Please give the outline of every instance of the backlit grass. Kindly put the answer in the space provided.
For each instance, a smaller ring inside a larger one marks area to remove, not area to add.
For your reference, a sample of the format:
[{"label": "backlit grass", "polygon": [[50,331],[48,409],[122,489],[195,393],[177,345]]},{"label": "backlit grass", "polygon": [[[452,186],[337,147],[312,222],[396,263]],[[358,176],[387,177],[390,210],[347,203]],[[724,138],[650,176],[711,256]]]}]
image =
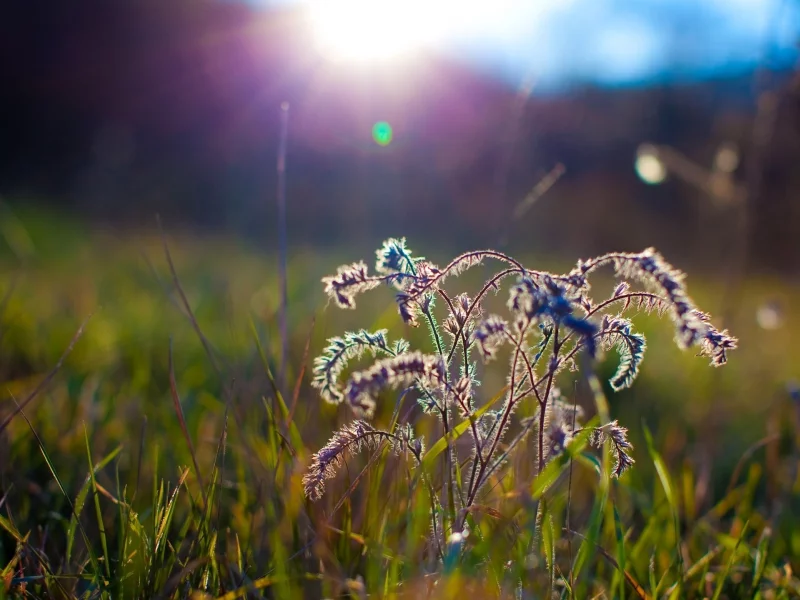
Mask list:
[{"label": "backlit grass", "polygon": [[[318,504],[305,501],[301,480],[313,455],[335,430],[353,418],[345,409],[325,405],[309,384],[311,363],[329,337],[365,325],[424,343],[426,333],[404,327],[391,301],[364,298],[368,319],[327,308],[319,279],[358,253],[348,249],[295,251],[289,265],[290,361],[280,366],[276,315],[279,296],[274,258],[245,243],[166,231],[179,280],[211,353],[207,352],[177,294],[158,234],[118,235],[39,214],[22,216],[3,231],[0,332],[1,420],[12,414],[54,367],[84,319],[89,318],[83,334],[52,379],[0,435],[0,594],[36,597],[437,597],[545,597],[551,588],[564,597],[795,597],[799,593],[800,541],[797,498],[798,412],[786,388],[800,362],[793,335],[800,327],[790,309],[778,330],[762,330],[754,318],[759,305],[778,297],[786,308],[799,300],[797,290],[776,281],[748,280],[728,326],[741,340],[724,371],[708,370],[704,361],[673,349],[671,327],[647,316],[639,321],[648,337],[647,358],[635,387],[619,394],[604,390],[612,416],[629,425],[637,466],[619,480],[608,477],[608,462],[577,451],[553,466],[546,479],[526,478],[523,464],[495,483],[498,500],[473,512],[473,528],[464,546],[433,560],[425,551],[431,506],[429,493],[407,486],[401,463],[388,452],[352,458]],[[724,301],[719,280],[686,271],[697,303],[715,314]],[[587,408],[596,406],[595,392],[580,378],[569,395]],[[579,257],[541,258],[531,262],[549,269]],[[597,374],[601,382],[613,374],[617,359],[610,357]],[[375,416],[375,422],[389,427],[394,401]],[[504,384],[500,375],[484,384],[497,390]]]}]

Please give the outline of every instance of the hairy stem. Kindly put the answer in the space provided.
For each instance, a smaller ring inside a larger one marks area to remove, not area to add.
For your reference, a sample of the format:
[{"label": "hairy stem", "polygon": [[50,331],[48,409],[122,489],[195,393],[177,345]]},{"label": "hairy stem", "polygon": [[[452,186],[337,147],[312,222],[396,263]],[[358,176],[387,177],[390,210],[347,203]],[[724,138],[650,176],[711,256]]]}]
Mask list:
[{"label": "hairy stem", "polygon": [[469,491],[468,500],[468,505],[472,504],[482,483],[488,462],[494,454],[502,436],[505,428],[517,402],[524,396],[520,396],[514,397],[516,367],[520,354],[523,353],[522,346],[529,323],[521,330],[516,346],[515,354],[512,365],[511,378],[509,389],[509,400],[506,405],[493,437],[491,444],[485,458],[481,455],[480,465],[477,466],[477,475],[472,482],[472,486]]},{"label": "hairy stem", "polygon": [[547,406],[555,374],[559,365],[558,357],[563,341],[559,341],[559,324],[556,323],[554,331],[554,338],[552,354],[552,360],[553,364],[549,370],[546,388],[541,405],[540,412],[538,438],[538,449],[539,453],[538,460],[538,472],[540,475],[544,467],[544,440],[545,432],[544,430]]}]

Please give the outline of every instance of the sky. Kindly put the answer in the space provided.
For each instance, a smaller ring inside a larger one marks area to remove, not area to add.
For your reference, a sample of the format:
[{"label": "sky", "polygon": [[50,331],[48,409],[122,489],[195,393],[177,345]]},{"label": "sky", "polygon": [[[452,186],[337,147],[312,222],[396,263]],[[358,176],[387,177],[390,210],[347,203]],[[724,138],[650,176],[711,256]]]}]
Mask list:
[{"label": "sky", "polygon": [[[416,15],[414,30],[431,24],[431,7],[440,7],[437,23],[436,50],[458,56],[502,78],[514,80],[531,78],[541,86],[556,88],[582,83],[591,83],[611,86],[644,84],[675,79],[701,79],[747,72],[757,65],[788,68],[798,59],[797,45],[800,40],[800,0],[488,0],[428,0],[416,2],[425,8]],[[317,0],[249,0],[265,9],[308,5]],[[391,33],[396,21],[389,23],[375,23],[375,30]],[[330,4],[350,0],[318,0]],[[404,6],[414,5],[414,0],[401,0]],[[370,0],[374,4],[385,0]]]}]

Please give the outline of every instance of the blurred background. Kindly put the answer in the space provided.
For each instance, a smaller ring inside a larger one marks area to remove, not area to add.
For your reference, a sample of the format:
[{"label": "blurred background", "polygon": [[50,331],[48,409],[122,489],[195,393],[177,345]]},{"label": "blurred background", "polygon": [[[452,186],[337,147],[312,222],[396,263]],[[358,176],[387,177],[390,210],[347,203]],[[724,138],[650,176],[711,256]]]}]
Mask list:
[{"label": "blurred background", "polygon": [[[325,337],[372,322],[401,329],[388,296],[375,301],[375,314],[365,320],[324,308],[320,276],[372,253],[387,236],[406,236],[412,249],[442,263],[460,251],[482,247],[504,248],[536,268],[567,269],[579,258],[611,250],[639,250],[652,245],[689,274],[689,289],[702,307],[742,339],[729,367],[718,371],[672,346],[670,325],[644,318],[651,346],[638,385],[613,400],[632,426],[645,416],[679,453],[691,439],[702,441],[709,422],[720,422],[719,454],[734,464],[743,448],[783,423],[793,378],[800,378],[796,338],[800,292],[800,78],[797,71],[800,5],[796,0],[575,0],[415,1],[58,0],[9,0],[0,5],[0,252],[3,302],[0,374],[8,390],[22,390],[52,366],[85,315],[96,313],[71,358],[62,401],[95,422],[112,422],[111,413],[173,416],[165,392],[167,339],[174,339],[176,367],[194,428],[205,418],[190,407],[222,411],[208,390],[211,373],[191,327],[169,301],[175,298],[155,225],[159,214],[184,286],[207,334],[221,354],[244,363],[254,352],[248,321],[254,318],[273,358],[277,353],[278,160],[282,125],[286,124],[286,229],[289,252],[289,364],[300,365],[309,334],[313,357]],[[117,398],[113,408],[92,405],[100,390]]]},{"label": "blurred background", "polygon": [[[362,0],[295,1],[125,0],[35,1],[5,2],[0,15],[0,82],[0,192],[7,201],[53,205],[86,219],[124,227],[153,225],[156,212],[171,225],[229,232],[264,243],[275,236],[275,168],[282,101],[290,104],[288,148],[288,220],[292,242],[317,246],[362,242],[369,248],[388,235],[405,234],[461,247],[495,245],[503,237],[527,250],[573,255],[653,245],[693,261],[705,250],[686,242],[701,233],[711,248],[724,242],[723,220],[732,203],[729,189],[708,189],[716,167],[738,185],[748,187],[747,164],[756,159],[763,183],[750,199],[752,250],[765,265],[791,269],[798,257],[799,213],[791,198],[798,184],[797,84],[792,81],[800,29],[800,6],[793,0],[686,1],[548,0],[366,2]],[[640,144],[669,145],[681,154],[666,186],[648,188],[633,168]],[[533,209],[510,217],[558,164],[565,173]],[[764,108],[764,141],[753,138],[759,98]],[[373,128],[379,122],[390,126],[391,142],[375,141]],[[428,217],[447,214],[446,222]]]}]

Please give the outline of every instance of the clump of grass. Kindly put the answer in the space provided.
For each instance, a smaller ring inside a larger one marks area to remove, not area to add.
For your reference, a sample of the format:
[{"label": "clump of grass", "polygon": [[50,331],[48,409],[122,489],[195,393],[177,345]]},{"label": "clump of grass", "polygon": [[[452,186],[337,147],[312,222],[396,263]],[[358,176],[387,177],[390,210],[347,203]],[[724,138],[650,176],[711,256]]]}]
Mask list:
[{"label": "clump of grass", "polygon": [[[608,418],[607,410],[598,405],[602,420],[583,425],[581,412],[563,398],[558,386],[559,375],[585,367],[589,372],[603,351],[617,350],[621,361],[609,384],[615,391],[631,386],[640,370],[647,345],[625,314],[640,311],[669,315],[675,327],[675,340],[680,348],[694,347],[716,367],[726,364],[728,354],[738,343],[727,331],[718,331],[692,301],[684,287],[684,276],[651,248],[639,253],[613,253],[579,262],[573,270],[561,275],[530,269],[505,253],[489,250],[464,253],[442,268],[410,252],[404,239],[389,239],[378,249],[374,275],[363,261],[339,267],[337,274],[323,278],[326,294],[342,309],[356,309],[356,296],[384,285],[394,287],[399,314],[407,325],[426,324],[433,346],[425,351],[413,349],[404,339],[390,343],[384,330],[373,332],[362,330],[332,338],[315,364],[313,385],[326,402],[346,405],[360,419],[335,432],[329,443],[315,455],[304,480],[305,494],[314,501],[322,497],[326,480],[334,477],[348,453],[366,448],[375,454],[384,441],[413,458],[412,466],[422,472],[419,481],[431,485],[430,465],[442,454],[442,524],[435,509],[431,514],[432,548],[443,549],[455,535],[460,546],[468,529],[467,516],[483,504],[491,479],[498,477],[531,432],[536,440],[527,460],[534,465],[534,478],[542,478],[549,464],[575,444],[607,448],[613,460],[609,473],[618,478],[635,464],[626,429]],[[368,425],[384,390],[414,390],[422,415],[432,415],[441,425],[441,437],[424,453],[422,440],[412,434],[416,423],[400,422],[404,436]],[[505,386],[496,397],[500,407],[478,393],[483,381],[477,356],[485,363],[493,362],[504,348],[510,352]],[[490,259],[502,264],[476,292],[451,295],[444,287],[444,282]],[[597,300],[591,296],[590,275],[609,265],[620,282],[609,297]],[[484,308],[489,297],[510,281],[505,315],[489,314]],[[354,371],[346,382],[339,381],[349,361],[360,358],[367,351],[377,358],[369,368]],[[519,408],[529,402],[535,409],[532,417],[516,419]],[[464,461],[464,447],[455,442],[464,433],[470,438]]]}]

